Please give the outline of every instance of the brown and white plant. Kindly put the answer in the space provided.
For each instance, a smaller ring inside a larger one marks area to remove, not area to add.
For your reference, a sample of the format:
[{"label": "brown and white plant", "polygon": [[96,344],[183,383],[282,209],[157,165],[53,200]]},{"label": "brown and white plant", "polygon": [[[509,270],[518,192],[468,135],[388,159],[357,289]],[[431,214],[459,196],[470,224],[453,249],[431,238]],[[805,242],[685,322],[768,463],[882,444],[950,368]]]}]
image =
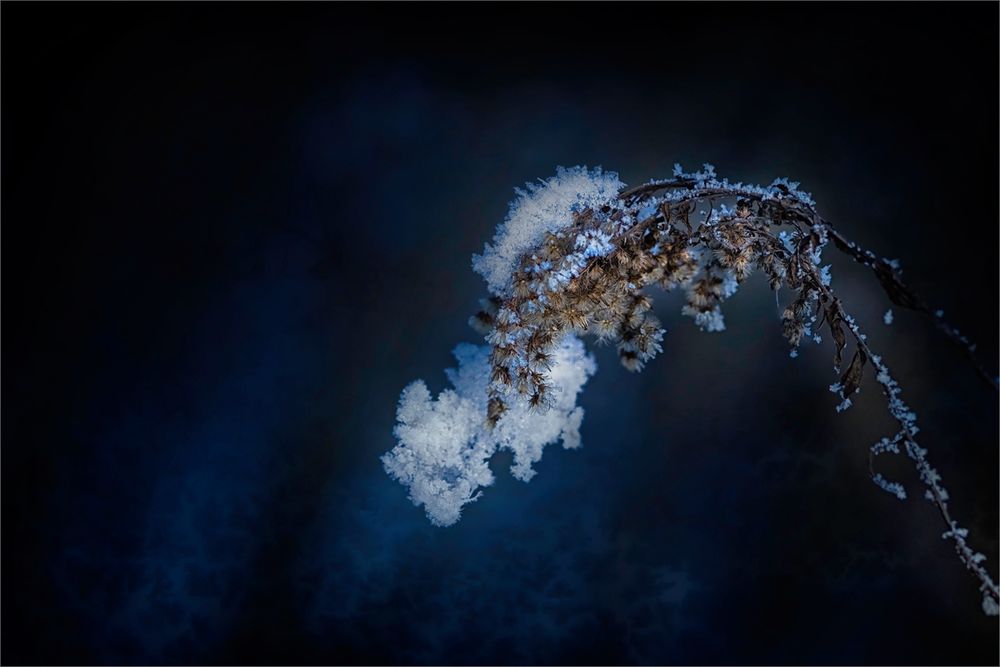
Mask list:
[{"label": "brown and white plant", "polygon": [[[822,253],[829,243],[873,271],[894,305],[923,313],[966,355],[982,378],[996,390],[997,378],[976,361],[974,345],[902,282],[897,261],[881,258],[851,242],[819,213],[811,197],[785,178],[763,187],[719,179],[710,164],[700,171],[687,174],[677,165],[671,178],[626,189],[614,173],[583,168],[559,169],[556,176],[520,191],[491,243],[473,259],[473,268],[485,278],[491,294],[469,323],[486,338],[487,346],[459,345],[454,352],[460,367],[446,371],[453,386],[434,400],[421,380],[403,390],[397,415],[397,446],[381,458],[388,473],[408,487],[411,498],[437,526],[457,522],[463,506],[494,481],[487,462],[500,447],[514,452],[514,477],[528,481],[545,445],[561,440],[565,448],[579,447],[583,412],[575,398],[597,366],[579,338],[586,335],[615,345],[624,368],[637,372],[660,352],[664,330],[652,311],[648,287],[686,290],[684,312],[705,332],[725,330],[722,305],[756,269],[765,275],[772,290],[787,289],[795,296],[780,317],[793,357],[804,338],[819,341],[824,326],[833,340],[833,364],[839,378],[829,388],[840,398],[837,411],[849,409],[869,367],[879,386],[897,430],[870,447],[869,465],[875,484],[901,499],[908,497],[903,486],[874,471],[874,457],[887,453],[907,455],[924,485],[923,496],[937,508],[958,556],[980,585],[984,613],[998,615],[1000,591],[983,564],[986,557],[969,546],[968,533],[950,514],[948,493],[918,439],[916,415],[902,399],[899,385],[831,287],[829,267],[822,264]],[[892,323],[891,309],[883,319]]]}]

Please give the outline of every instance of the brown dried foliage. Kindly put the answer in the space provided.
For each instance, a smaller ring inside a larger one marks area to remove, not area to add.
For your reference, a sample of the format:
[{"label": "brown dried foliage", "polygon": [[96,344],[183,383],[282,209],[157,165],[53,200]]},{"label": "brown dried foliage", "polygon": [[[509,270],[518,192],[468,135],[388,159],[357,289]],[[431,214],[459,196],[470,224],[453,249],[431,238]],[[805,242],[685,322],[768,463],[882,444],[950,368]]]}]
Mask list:
[{"label": "brown dried foliage", "polygon": [[[553,347],[566,332],[592,335],[599,341],[615,344],[623,367],[636,372],[659,351],[663,329],[651,310],[651,300],[645,289],[654,285],[668,291],[683,286],[687,291],[687,315],[711,314],[735,288],[756,269],[765,274],[772,289],[787,288],[796,295],[782,314],[784,336],[795,347],[806,334],[815,335],[825,322],[834,342],[834,367],[840,370],[850,335],[856,348],[840,380],[842,397],[849,398],[858,390],[872,351],[822,276],[816,258],[828,240],[859,263],[873,270],[893,304],[923,313],[962,350],[984,380],[996,388],[997,380],[975,359],[974,346],[902,282],[892,265],[850,242],[808,204],[783,188],[784,197],[753,196],[734,188],[702,187],[692,179],[679,178],[626,190],[619,195],[620,205],[578,213],[569,228],[548,235],[535,250],[523,257],[509,295],[482,301],[482,309],[469,321],[492,345],[488,421],[495,425],[511,400],[526,400],[532,407],[545,408],[551,388],[546,380]],[[956,539],[956,550],[968,569],[978,577],[984,594],[998,600],[998,589],[964,541]],[[611,239],[612,251],[573,265],[578,238],[603,234]],[[934,481],[926,482],[929,496],[951,529],[955,525],[947,511],[947,493]],[[898,440],[920,453],[909,424],[892,410],[901,427]],[[779,229],[794,230],[794,248],[789,249],[778,234]],[[922,455],[914,458],[923,478],[928,465]],[[882,388],[891,407],[895,399],[890,385]],[[639,218],[654,200],[654,213]],[[672,193],[670,198],[655,199],[664,190]],[[552,279],[570,264],[562,279]]]}]

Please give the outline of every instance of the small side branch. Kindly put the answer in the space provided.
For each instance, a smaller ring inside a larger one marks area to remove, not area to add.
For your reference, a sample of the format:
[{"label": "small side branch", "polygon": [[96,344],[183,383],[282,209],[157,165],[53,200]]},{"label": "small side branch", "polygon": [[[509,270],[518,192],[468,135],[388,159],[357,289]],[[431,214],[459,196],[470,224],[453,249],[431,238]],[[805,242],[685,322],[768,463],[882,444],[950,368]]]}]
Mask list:
[{"label": "small side branch", "polygon": [[947,528],[943,536],[954,541],[955,551],[967,569],[979,580],[981,592],[993,599],[994,604],[1000,604],[1000,590],[982,564],[984,557],[971,549],[965,539],[969,531],[960,527],[950,514],[947,501],[949,496],[942,484],[940,476],[926,458],[927,451],[918,444],[915,438],[917,430],[914,414],[899,397],[899,387],[878,355],[874,354],[856,323],[845,311],[839,299],[835,298],[831,291],[817,280],[815,286],[829,303],[839,319],[846,322],[856,346],[871,362],[882,391],[887,400],[890,414],[900,428],[899,437],[905,448],[906,453],[913,462],[926,489],[925,497],[935,505]]},{"label": "small side branch", "polygon": [[886,259],[877,258],[871,251],[864,250],[857,244],[849,240],[826,220],[821,220],[837,248],[859,263],[873,271],[890,299],[895,305],[921,313],[959,349],[973,367],[981,379],[995,390],[1000,390],[1000,384],[996,375],[988,372],[976,354],[976,345],[945,320],[941,311],[932,309],[918,294],[902,282],[898,272]]}]

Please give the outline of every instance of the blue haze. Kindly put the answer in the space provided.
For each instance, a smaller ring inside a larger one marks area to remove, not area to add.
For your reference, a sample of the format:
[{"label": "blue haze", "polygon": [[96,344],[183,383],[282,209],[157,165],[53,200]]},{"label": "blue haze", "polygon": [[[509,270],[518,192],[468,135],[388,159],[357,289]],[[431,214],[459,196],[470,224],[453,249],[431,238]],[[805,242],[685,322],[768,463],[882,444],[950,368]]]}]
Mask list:
[{"label": "blue haze", "polygon": [[[967,6],[942,22],[942,9],[922,6],[899,23],[878,7],[855,33],[830,6],[817,17],[775,7],[713,30],[701,30],[709,9],[679,8],[678,45],[574,50],[573,32],[543,11],[517,51],[496,35],[457,35],[433,20],[422,38],[361,8],[298,6],[279,19],[246,6],[200,20],[192,7],[123,8],[110,24],[63,6],[64,21],[49,25],[36,9],[6,6],[5,55],[25,54],[27,37],[48,31],[57,50],[29,63],[5,59],[4,178],[3,662],[12,663],[698,664],[995,663],[997,623],[982,616],[974,583],[938,535],[943,530],[927,502],[895,500],[867,478],[867,447],[891,428],[872,382],[849,412],[836,415],[829,340],[789,359],[772,295],[758,276],[726,304],[727,332],[703,335],[680,313],[681,295],[653,295],[665,327],[664,352],[639,376],[618,368],[612,350],[597,347],[599,370],[583,391],[582,450],[548,449],[528,485],[510,478],[508,456],[493,461],[498,480],[453,528],[434,528],[381,468],[378,456],[390,448],[397,395],[414,378],[440,391],[454,344],[477,339],[465,322],[486,290],[469,263],[503,217],[514,187],[566,164],[602,165],[632,184],[708,160],[730,179],[756,182],[789,175],[852,237],[904,263],[905,275],[979,342],[989,368],[997,368],[996,94],[993,6]],[[997,572],[997,404],[953,350],[915,316],[897,309],[891,328],[881,322],[887,303],[874,280],[829,249],[834,282],[898,375],[962,520]],[[832,23],[845,35],[790,58],[773,40],[788,25],[803,43],[820,43]],[[916,478],[905,464],[885,463],[884,474],[916,491]],[[948,75],[948,97],[926,94],[928,75]],[[956,214],[980,244],[950,241]],[[950,169],[965,173],[961,196],[940,183]],[[765,46],[749,55],[738,45],[756,30]],[[948,48],[925,54],[932,33]],[[682,59],[709,44],[698,65]]]}]

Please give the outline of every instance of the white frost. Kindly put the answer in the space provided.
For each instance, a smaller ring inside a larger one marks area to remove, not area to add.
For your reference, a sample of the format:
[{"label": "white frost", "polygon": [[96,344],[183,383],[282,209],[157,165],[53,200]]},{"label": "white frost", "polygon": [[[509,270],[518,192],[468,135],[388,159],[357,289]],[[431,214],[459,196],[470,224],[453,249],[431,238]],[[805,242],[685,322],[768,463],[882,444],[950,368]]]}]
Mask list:
[{"label": "white frost", "polygon": [[584,410],[576,405],[576,398],[586,381],[596,370],[596,363],[578,338],[568,334],[556,348],[548,380],[551,386],[552,405],[544,411],[531,410],[525,401],[513,401],[492,431],[486,428],[487,404],[487,386],[489,379],[489,347],[461,343],[453,352],[460,366],[445,371],[454,389],[446,389],[434,400],[423,381],[415,381],[403,390],[398,408],[395,434],[399,444],[381,458],[388,474],[409,488],[409,496],[415,505],[423,505],[431,522],[445,527],[459,520],[462,506],[479,498],[481,488],[492,484],[494,479],[487,462],[499,448],[510,449],[515,456],[511,472],[517,478],[527,482],[535,473],[531,466],[541,459],[544,447],[561,439],[565,448],[580,447],[579,429]]},{"label": "white frost", "polygon": [[695,319],[695,323],[702,331],[711,332],[720,332],[726,329],[724,317],[718,304],[710,310],[704,311],[699,310],[688,305],[682,307],[682,314],[690,316]]},{"label": "white frost", "polygon": [[570,226],[574,212],[589,208],[599,208],[615,201],[619,190],[624,186],[615,172],[603,172],[599,167],[590,171],[585,167],[559,168],[556,175],[538,184],[526,183],[526,190],[516,189],[517,198],[511,202],[507,218],[498,228],[492,242],[486,245],[482,254],[473,256],[473,269],[485,278],[491,292],[502,296],[510,292],[512,276],[518,267],[518,261],[523,254],[540,244],[546,233],[555,232]]},{"label": "white frost", "polygon": [[887,480],[879,473],[872,478],[874,483],[887,492],[895,496],[901,500],[905,500],[907,496],[904,488],[901,484]]}]

